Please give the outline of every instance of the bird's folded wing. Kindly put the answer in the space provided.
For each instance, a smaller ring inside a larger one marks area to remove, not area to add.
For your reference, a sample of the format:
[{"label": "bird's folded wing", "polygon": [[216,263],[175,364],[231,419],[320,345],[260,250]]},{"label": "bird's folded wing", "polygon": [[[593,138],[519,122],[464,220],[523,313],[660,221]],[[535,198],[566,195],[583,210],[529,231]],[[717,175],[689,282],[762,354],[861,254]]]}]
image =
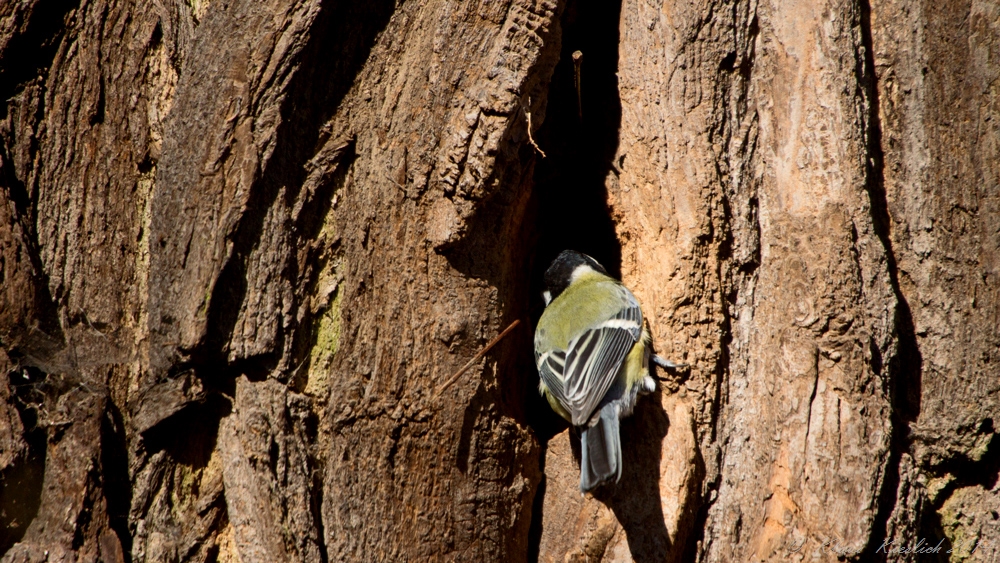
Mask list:
[{"label": "bird's folded wing", "polygon": [[587,421],[614,382],[622,363],[641,334],[641,314],[638,307],[624,309],[619,315],[584,332],[570,343],[563,377],[565,405],[573,420],[573,425],[582,425]]},{"label": "bird's folded wing", "polygon": [[541,356],[536,357],[536,363],[540,376],[542,382],[559,403],[565,406],[568,404],[564,390],[564,386],[562,376],[564,370],[566,355],[565,351],[552,351],[546,353]]}]

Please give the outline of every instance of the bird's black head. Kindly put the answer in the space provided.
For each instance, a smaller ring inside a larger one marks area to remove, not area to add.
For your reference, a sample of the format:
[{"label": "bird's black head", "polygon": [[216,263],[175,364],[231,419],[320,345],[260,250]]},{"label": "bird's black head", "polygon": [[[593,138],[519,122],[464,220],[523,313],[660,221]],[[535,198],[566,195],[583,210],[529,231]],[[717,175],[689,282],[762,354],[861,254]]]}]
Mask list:
[{"label": "bird's black head", "polygon": [[582,266],[588,267],[602,274],[608,275],[603,266],[591,257],[585,254],[572,250],[563,250],[551,264],[544,275],[546,306],[567,288],[573,280],[573,274]]}]

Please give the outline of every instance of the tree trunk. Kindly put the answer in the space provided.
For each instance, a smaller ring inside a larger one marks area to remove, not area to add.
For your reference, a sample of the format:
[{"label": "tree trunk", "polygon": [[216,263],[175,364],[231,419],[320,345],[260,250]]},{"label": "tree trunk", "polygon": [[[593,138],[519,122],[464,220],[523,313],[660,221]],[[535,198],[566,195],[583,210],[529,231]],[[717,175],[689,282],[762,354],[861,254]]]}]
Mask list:
[{"label": "tree trunk", "polygon": [[[995,442],[1000,401],[1000,5],[987,2],[659,2],[550,0],[265,1],[26,0],[0,3],[0,370],[0,553],[3,561],[585,561],[988,560],[1000,552],[1000,443]],[[539,397],[531,344],[545,266],[564,247],[590,253],[636,292],[660,353],[691,368],[660,375],[660,386],[622,426],[625,471],[618,485],[580,496],[576,437]],[[522,322],[481,360],[475,355],[515,319]],[[449,386],[445,383],[472,359],[472,367]]]}]

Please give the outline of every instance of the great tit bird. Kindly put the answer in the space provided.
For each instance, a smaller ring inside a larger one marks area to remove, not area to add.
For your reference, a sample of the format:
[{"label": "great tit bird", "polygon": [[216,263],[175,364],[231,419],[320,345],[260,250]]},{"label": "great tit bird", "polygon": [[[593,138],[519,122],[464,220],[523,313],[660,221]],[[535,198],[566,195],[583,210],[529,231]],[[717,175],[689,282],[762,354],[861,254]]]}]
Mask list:
[{"label": "great tit bird", "polygon": [[[604,268],[590,256],[571,250],[564,250],[552,263],[544,275],[546,307],[536,327],[534,342],[536,365],[540,375],[539,389],[555,412],[581,430],[581,492],[587,492],[612,478],[617,482],[621,477],[622,459],[618,419],[631,415],[638,396],[655,391],[655,381],[649,374],[650,336],[645,327],[639,304],[633,294],[618,281],[609,276]],[[653,359],[665,367],[683,367],[657,356]]]}]

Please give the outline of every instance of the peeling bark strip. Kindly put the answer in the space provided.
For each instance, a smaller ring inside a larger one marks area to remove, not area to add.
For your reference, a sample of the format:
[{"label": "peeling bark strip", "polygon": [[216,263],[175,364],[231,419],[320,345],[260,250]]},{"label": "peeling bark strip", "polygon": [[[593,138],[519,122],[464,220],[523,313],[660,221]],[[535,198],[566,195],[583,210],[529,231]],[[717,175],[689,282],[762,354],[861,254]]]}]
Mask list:
[{"label": "peeling bark strip", "polygon": [[[0,3],[0,482],[0,561],[545,561],[916,560],[916,546],[942,543],[953,559],[998,553],[1000,342],[1000,8],[989,2],[730,1],[585,3],[578,0],[196,2],[31,0]],[[529,330],[500,330],[541,313],[536,277],[551,257],[568,246],[592,254],[621,277],[643,303],[659,354],[692,364],[692,371],[642,400],[623,432],[626,471],[619,486],[579,497],[574,439],[537,396]],[[473,357],[486,359],[449,381]]]}]

